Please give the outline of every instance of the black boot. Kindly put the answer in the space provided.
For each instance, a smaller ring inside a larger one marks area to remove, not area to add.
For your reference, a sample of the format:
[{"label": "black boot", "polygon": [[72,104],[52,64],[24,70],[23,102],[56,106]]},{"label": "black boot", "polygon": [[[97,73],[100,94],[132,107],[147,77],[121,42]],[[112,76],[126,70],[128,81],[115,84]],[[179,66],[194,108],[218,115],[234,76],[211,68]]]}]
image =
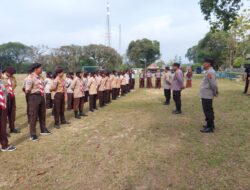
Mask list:
[{"label": "black boot", "polygon": [[73,112],[75,113],[75,118],[77,119],[81,119],[80,114],[79,116],[78,111]]},{"label": "black boot", "polygon": [[214,132],[214,128],[211,128],[208,127],[201,129],[200,132],[205,133],[213,133]]},{"label": "black boot", "polygon": [[86,117],[87,115],[82,112],[80,112],[79,116]]}]

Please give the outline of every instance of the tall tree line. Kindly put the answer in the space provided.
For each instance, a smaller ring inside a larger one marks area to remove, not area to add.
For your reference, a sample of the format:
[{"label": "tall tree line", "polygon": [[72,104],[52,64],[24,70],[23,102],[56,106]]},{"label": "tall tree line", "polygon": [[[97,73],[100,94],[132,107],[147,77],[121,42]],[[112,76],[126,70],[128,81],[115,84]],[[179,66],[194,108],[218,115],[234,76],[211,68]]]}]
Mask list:
[{"label": "tall tree line", "polygon": [[28,46],[19,42],[8,42],[10,43],[0,44],[0,69],[3,69],[9,66],[12,66],[16,68],[17,72],[22,73],[26,73],[31,63],[36,62],[43,64],[45,70],[52,70],[56,67],[59,66],[63,67],[67,70],[71,71],[75,71],[80,69],[84,66],[97,66],[104,69],[111,70],[121,67],[122,63],[122,58],[116,50],[110,47],[107,47],[103,45],[92,44],[87,46],[71,45],[62,46],[57,48],[50,48],[44,45],[34,46]]}]

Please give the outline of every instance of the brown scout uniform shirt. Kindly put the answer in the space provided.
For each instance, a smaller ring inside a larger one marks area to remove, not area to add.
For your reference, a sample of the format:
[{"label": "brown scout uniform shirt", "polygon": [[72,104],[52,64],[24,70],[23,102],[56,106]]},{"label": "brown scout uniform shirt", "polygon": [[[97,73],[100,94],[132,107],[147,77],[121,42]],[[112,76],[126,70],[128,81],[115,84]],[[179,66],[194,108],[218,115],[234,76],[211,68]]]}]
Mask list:
[{"label": "brown scout uniform shirt", "polygon": [[100,91],[105,91],[106,90],[105,86],[106,87],[107,78],[106,77],[104,78],[103,76],[100,82],[99,92]]},{"label": "brown scout uniform shirt", "polygon": [[33,73],[28,76],[27,77],[25,84],[25,89],[26,93],[30,92],[30,94],[42,93],[41,92],[40,85],[40,81],[41,81],[43,85],[43,79],[39,76],[38,76],[34,73]]},{"label": "brown scout uniform shirt", "polygon": [[97,82],[95,78],[93,77],[91,77],[88,82],[89,92],[90,95],[94,95],[97,94]]},{"label": "brown scout uniform shirt", "polygon": [[65,80],[62,78],[56,77],[56,78],[53,82],[51,87],[51,91],[55,91],[55,93],[65,93]]},{"label": "brown scout uniform shirt", "polygon": [[[82,79],[80,79],[77,77],[75,77],[74,81],[73,79],[71,86],[69,87],[73,90],[74,98],[80,98],[84,97],[84,85]],[[82,84],[82,88],[81,86]]]}]

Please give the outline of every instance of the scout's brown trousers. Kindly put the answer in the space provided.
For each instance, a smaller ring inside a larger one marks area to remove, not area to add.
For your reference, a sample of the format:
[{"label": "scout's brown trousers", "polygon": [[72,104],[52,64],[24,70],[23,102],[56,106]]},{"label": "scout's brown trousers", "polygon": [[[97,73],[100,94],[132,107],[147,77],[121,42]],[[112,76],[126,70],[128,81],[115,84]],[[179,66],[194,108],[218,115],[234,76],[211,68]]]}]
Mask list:
[{"label": "scout's brown trousers", "polygon": [[36,124],[38,118],[39,120],[41,133],[42,132],[45,130],[46,130],[46,118],[45,120],[46,114],[46,109],[45,98],[39,94],[31,94],[28,99],[29,114],[30,126],[30,135],[36,135]]}]

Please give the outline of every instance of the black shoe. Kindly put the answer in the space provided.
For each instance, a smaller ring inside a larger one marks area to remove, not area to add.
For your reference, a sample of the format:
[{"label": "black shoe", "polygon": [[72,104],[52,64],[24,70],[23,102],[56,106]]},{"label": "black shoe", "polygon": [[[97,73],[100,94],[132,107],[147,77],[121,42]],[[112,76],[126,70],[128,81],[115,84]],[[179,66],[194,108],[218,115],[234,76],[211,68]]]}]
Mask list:
[{"label": "black shoe", "polygon": [[30,138],[30,140],[34,141],[38,141],[39,140],[37,136],[36,135],[32,135]]},{"label": "black shoe", "polygon": [[178,111],[176,110],[172,112],[173,114],[177,115],[182,114],[182,111]]},{"label": "black shoe", "polygon": [[77,119],[81,119],[81,118],[77,111],[75,113],[75,118]]},{"label": "black shoe", "polygon": [[16,149],[16,147],[11,145],[10,145],[6,148],[0,150],[3,152],[9,152],[17,150]]},{"label": "black shoe", "polygon": [[20,133],[20,130],[19,130],[15,128],[13,129],[12,130],[11,128],[10,133],[15,133],[16,134]]},{"label": "black shoe", "polygon": [[66,122],[62,122],[61,125],[65,125],[72,124],[68,121],[64,121]]},{"label": "black shoe", "polygon": [[80,115],[75,115],[76,120],[77,119],[81,119]]},{"label": "black shoe", "polygon": [[213,133],[214,131],[214,129],[213,128],[209,128],[207,127],[201,130],[200,131],[200,132],[205,133]]},{"label": "black shoe", "polygon": [[91,112],[94,112],[93,108],[92,110],[88,110]]},{"label": "black shoe", "polygon": [[84,117],[88,116],[84,113],[82,112],[81,111],[79,115]]},{"label": "black shoe", "polygon": [[82,112],[81,114],[80,112],[80,116],[85,117],[89,116],[87,115]]},{"label": "black shoe", "polygon": [[60,125],[55,125],[54,128],[59,129],[61,128]]},{"label": "black shoe", "polygon": [[51,132],[46,129],[45,130],[41,132],[42,137],[43,136],[47,136],[51,134]]}]

